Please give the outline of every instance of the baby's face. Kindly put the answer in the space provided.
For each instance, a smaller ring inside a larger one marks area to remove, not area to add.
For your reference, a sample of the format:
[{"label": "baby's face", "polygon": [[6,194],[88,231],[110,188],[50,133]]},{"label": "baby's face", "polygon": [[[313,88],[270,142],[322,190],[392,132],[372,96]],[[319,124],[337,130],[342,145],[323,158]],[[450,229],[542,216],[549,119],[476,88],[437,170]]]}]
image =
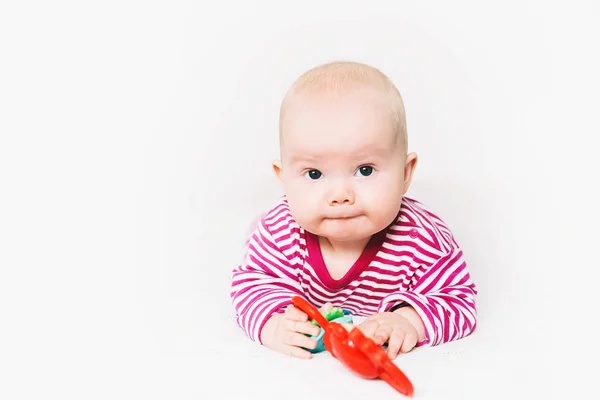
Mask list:
[{"label": "baby's face", "polygon": [[388,226],[395,218],[400,208],[402,198],[410,182],[412,167],[405,178],[406,149],[402,148],[402,142],[395,132],[389,108],[372,89],[364,89],[359,92],[328,99],[314,95],[301,94],[291,102],[282,125],[281,170],[276,164],[275,169],[283,183],[291,212],[301,227],[314,234],[338,241],[348,241],[363,240]]}]

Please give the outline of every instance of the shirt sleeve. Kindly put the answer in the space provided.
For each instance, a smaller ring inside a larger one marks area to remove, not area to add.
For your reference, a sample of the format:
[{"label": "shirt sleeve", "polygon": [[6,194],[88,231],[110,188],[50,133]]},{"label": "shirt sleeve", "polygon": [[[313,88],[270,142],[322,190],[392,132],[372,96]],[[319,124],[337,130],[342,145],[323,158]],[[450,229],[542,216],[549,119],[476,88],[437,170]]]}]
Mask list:
[{"label": "shirt sleeve", "polygon": [[294,267],[295,263],[294,246],[289,243],[290,239],[289,229],[278,230],[275,236],[271,231],[264,217],[259,223],[247,243],[247,250],[242,263],[233,270],[230,295],[236,315],[236,320],[238,324],[252,340],[261,343],[260,336],[261,330],[268,319],[275,313],[283,312],[286,306],[291,304],[291,298],[296,295],[302,295],[302,289],[298,281],[296,272]]},{"label": "shirt sleeve", "polygon": [[418,346],[428,345],[433,346],[450,341],[459,339],[470,334],[476,328],[476,297],[477,291],[468,271],[462,252],[457,246],[453,246],[450,250],[429,266],[422,266],[420,271],[416,271],[410,291],[392,293],[384,298],[379,307],[379,312],[389,311],[396,306],[407,304],[413,307],[423,322],[425,330],[425,339],[418,344]]}]

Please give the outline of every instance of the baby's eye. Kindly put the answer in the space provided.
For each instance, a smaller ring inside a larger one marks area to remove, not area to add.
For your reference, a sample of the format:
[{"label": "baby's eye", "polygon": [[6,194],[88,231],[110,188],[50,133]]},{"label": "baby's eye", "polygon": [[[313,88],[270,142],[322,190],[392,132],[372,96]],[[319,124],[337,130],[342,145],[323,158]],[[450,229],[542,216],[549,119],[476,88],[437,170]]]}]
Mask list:
[{"label": "baby's eye", "polygon": [[305,174],[305,175],[312,180],[318,180],[322,175],[323,174],[319,171],[314,169],[309,171]]},{"label": "baby's eye", "polygon": [[360,174],[360,176],[368,176],[372,174],[373,172],[373,167],[371,166],[362,166],[358,169],[357,174]]}]

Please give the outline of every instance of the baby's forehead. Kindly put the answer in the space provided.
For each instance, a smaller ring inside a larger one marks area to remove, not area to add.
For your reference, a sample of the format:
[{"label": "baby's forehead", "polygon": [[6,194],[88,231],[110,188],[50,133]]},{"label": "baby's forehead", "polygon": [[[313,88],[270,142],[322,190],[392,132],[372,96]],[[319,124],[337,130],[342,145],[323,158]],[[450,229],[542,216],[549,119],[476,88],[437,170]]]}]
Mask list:
[{"label": "baby's forehead", "polygon": [[[397,133],[390,117],[376,107],[356,107],[347,109],[343,106],[339,109],[314,106],[310,105],[298,112],[292,112],[281,130],[282,138],[280,145],[283,154],[307,157],[310,156],[323,158],[336,155],[344,155],[350,158],[363,158],[373,154],[384,155],[394,150],[399,142]],[[371,109],[370,113],[367,108]]]},{"label": "baby's forehead", "polygon": [[373,114],[373,109],[378,110],[381,118],[388,118],[393,108],[389,100],[385,94],[378,90],[367,86],[358,86],[343,92],[323,90],[319,91],[297,92],[290,96],[285,107],[280,116],[281,127],[283,128],[287,124],[299,123],[307,119],[314,119],[320,117],[324,119],[333,120],[336,118],[344,119],[349,115],[356,118],[366,115]]},{"label": "baby's forehead", "polygon": [[394,118],[392,108],[381,94],[369,88],[360,88],[354,91],[343,94],[319,93],[300,93],[289,101],[287,109],[280,121],[280,135],[285,136],[300,132],[304,128],[318,132],[338,129],[347,129],[351,130],[358,125],[364,129],[374,125],[381,127],[394,125]]}]

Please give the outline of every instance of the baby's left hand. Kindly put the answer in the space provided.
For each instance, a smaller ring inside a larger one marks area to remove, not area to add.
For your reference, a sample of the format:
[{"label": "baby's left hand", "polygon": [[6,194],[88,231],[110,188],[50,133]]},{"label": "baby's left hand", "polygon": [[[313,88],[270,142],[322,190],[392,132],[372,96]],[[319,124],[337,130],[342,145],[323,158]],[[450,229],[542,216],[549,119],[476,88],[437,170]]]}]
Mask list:
[{"label": "baby's left hand", "polygon": [[418,341],[418,334],[417,330],[408,319],[398,313],[390,312],[382,312],[368,317],[359,327],[365,335],[372,338],[378,345],[382,345],[388,341],[387,353],[391,360],[395,359],[399,352],[405,353],[410,351],[415,347]]}]

